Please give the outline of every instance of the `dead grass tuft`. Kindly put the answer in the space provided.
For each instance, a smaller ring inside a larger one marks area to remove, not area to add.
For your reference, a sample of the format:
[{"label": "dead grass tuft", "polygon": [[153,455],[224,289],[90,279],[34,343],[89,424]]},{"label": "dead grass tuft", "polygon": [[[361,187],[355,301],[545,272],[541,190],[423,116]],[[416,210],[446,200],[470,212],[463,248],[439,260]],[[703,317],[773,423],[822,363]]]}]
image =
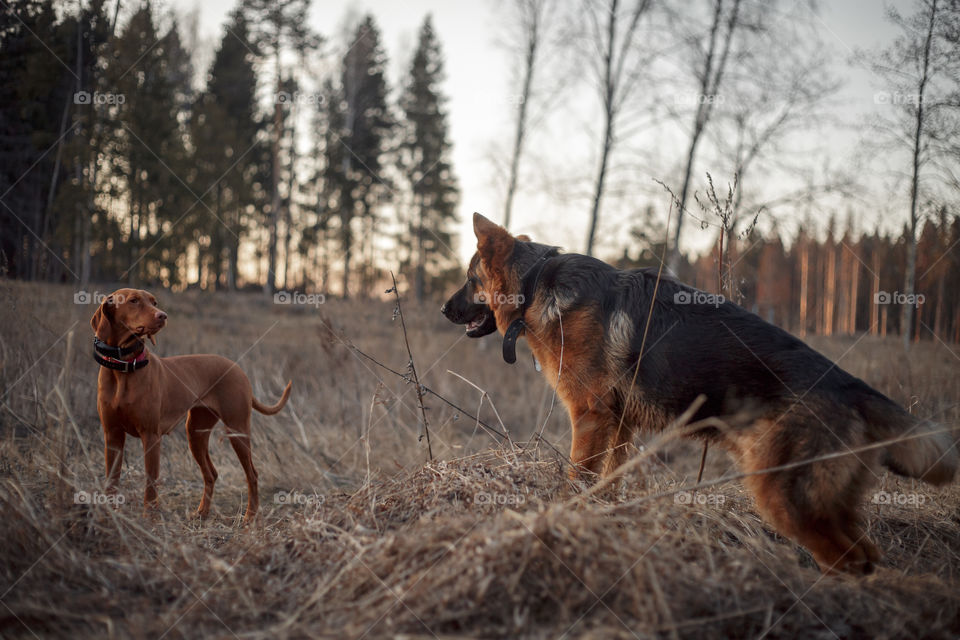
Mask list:
[{"label": "dead grass tuft", "polygon": [[[141,518],[142,458],[137,440],[128,440],[120,507],[75,503],[75,493],[100,489],[102,440],[95,408],[95,366],[88,355],[88,308],[70,304],[71,290],[0,282],[7,303],[0,310],[0,376],[4,391],[0,433],[0,635],[12,637],[429,637],[956,637],[960,632],[960,492],[956,484],[940,489],[885,476],[877,488],[890,494],[923,496],[922,504],[867,504],[870,534],[887,555],[877,574],[864,579],[822,577],[805,551],[775,535],[760,522],[739,482],[721,484],[687,503],[669,493],[693,483],[700,455],[696,444],[672,443],[625,478],[621,487],[580,501],[557,456],[544,446],[500,447],[469,419],[428,401],[436,462],[426,463],[425,443],[417,443],[417,402],[410,386],[370,370],[341,343],[344,336],[402,370],[407,355],[389,318],[391,304],[329,302],[321,313],[285,313],[255,297],[217,296],[218,314],[184,296],[162,296],[173,321],[161,336],[160,353],[215,352],[239,359],[260,398],[271,401],[289,377],[296,381],[289,406],[275,418],[255,416],[253,449],[261,480],[262,513],[256,527],[241,529],[243,475],[227,443],[213,443],[212,456],[220,474],[211,518],[201,523],[191,517],[203,486],[181,431],[164,439],[160,514],[154,521]],[[546,414],[550,397],[532,366],[505,370],[493,345],[465,341],[442,320],[405,310],[413,353],[425,384],[471,408],[478,405],[478,390],[445,372],[454,369],[487,391],[516,439],[530,438]],[[896,346],[875,341],[846,355],[843,365],[901,401],[948,424],[958,422],[955,359],[931,345],[922,345],[899,377],[886,359],[896,359]],[[545,437],[566,450],[566,417],[558,414],[548,420]],[[706,480],[733,470],[720,454],[711,453]],[[851,346],[839,339],[815,345],[836,358]],[[73,341],[58,338],[75,322]],[[496,425],[494,412],[485,405],[483,418]]]}]

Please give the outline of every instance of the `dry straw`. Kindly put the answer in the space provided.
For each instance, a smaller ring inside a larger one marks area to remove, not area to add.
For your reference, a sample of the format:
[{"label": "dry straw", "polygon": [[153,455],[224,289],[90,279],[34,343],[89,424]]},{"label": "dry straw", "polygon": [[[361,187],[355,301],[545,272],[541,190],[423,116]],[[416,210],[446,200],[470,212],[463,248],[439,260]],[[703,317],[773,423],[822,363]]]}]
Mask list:
[{"label": "dry straw", "polygon": [[[171,297],[166,309],[173,318],[161,344],[167,354],[204,350],[236,357],[278,319],[284,322],[242,361],[259,395],[270,395],[292,376],[299,391],[276,419],[254,421],[253,437],[261,483],[262,511],[257,526],[241,529],[244,481],[229,447],[221,443],[210,451],[219,473],[213,516],[202,524],[190,516],[201,494],[202,480],[179,431],[164,439],[160,515],[152,520],[141,518],[142,460],[137,440],[128,441],[120,507],[74,503],[75,494],[101,490],[102,442],[95,406],[95,372],[81,328],[93,311],[70,306],[71,290],[4,284],[3,295],[11,302],[0,309],[0,378],[4,395],[0,427],[0,631],[2,637],[350,637],[705,637],[956,637],[960,632],[960,490],[954,485],[940,490],[884,475],[877,489],[896,496],[924,496],[922,503],[866,505],[869,533],[886,554],[882,566],[870,578],[822,577],[806,552],[771,532],[756,516],[751,501],[719,456],[707,466],[707,482],[694,486],[700,450],[680,440],[684,423],[650,443],[615,473],[618,481],[585,489],[568,481],[563,457],[535,443],[539,406],[529,400],[541,374],[515,368],[509,388],[496,384],[503,374],[496,350],[446,336],[444,320],[405,309],[411,352],[417,355],[419,381],[459,404],[466,403],[463,381],[446,373],[452,361],[485,400],[477,417],[512,438],[470,439],[478,424],[428,394],[435,461],[427,462],[417,439],[418,405],[409,383],[388,376],[349,349],[339,322],[366,330],[346,334],[362,349],[391,364],[408,360],[386,307],[331,302],[320,315],[281,314],[255,296],[218,297],[215,314],[188,293]],[[932,346],[917,345],[917,363],[906,363],[920,408],[947,426],[958,422],[955,359]],[[844,364],[898,400],[896,346],[877,341]],[[544,432],[561,449],[568,430],[564,416],[555,416]]]}]

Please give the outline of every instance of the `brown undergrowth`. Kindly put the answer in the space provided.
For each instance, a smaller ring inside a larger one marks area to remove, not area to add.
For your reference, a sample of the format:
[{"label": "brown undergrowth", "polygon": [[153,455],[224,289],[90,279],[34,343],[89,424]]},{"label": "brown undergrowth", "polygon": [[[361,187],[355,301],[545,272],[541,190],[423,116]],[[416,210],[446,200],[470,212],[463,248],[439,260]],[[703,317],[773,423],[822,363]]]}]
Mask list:
[{"label": "brown undergrowth", "polygon": [[[0,419],[0,635],[7,637],[570,637],[955,637],[960,631],[960,490],[956,483],[940,490],[885,474],[865,508],[870,534],[886,554],[881,567],[869,578],[822,577],[805,551],[772,533],[757,517],[741,484],[734,480],[691,493],[700,449],[691,443],[645,443],[643,463],[616,488],[582,500],[582,489],[566,480],[564,460],[547,446],[528,443],[549,413],[550,390],[523,358],[512,370],[500,360],[496,343],[465,340],[434,311],[405,306],[412,350],[423,382],[473,412],[480,403],[478,391],[446,370],[455,371],[488,392],[516,445],[499,443],[468,417],[435,401],[427,401],[435,459],[427,462],[425,443],[418,441],[416,396],[410,386],[357,357],[344,343],[352,343],[401,370],[407,357],[388,302],[329,302],[318,308],[282,307],[254,295],[159,295],[172,320],[160,337],[160,354],[215,352],[239,360],[262,400],[272,401],[289,377],[295,382],[289,406],[275,417],[255,416],[252,444],[261,482],[262,511],[256,526],[240,528],[244,478],[227,442],[211,443],[219,475],[212,516],[204,523],[192,518],[203,484],[180,429],[165,439],[161,470],[161,514],[150,520],[140,516],[143,476],[139,440],[128,439],[119,506],[96,503],[102,475],[102,441],[95,409],[95,365],[89,355],[91,306],[73,304],[71,289],[0,283],[0,379],[4,393]],[[906,359],[896,343],[869,338],[814,339],[813,345],[919,414],[953,426],[958,422],[958,360],[945,346],[921,344]],[[563,452],[569,445],[566,418],[559,407],[546,421],[544,435]],[[735,471],[720,453],[711,451],[705,480]],[[492,425],[500,424],[486,399],[481,414]]]}]

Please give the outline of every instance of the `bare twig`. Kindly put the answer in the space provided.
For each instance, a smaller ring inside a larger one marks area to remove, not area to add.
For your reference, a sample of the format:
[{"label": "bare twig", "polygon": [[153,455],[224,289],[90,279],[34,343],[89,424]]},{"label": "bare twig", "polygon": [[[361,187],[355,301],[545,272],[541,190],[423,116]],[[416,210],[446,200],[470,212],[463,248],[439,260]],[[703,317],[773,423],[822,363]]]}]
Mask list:
[{"label": "bare twig", "polygon": [[429,459],[433,460],[432,448],[430,438],[428,422],[425,408],[423,402],[423,395],[424,391],[420,384],[416,370],[414,360],[409,342],[399,294],[394,273],[391,270],[391,276],[393,284],[392,288],[388,292],[394,293],[396,301],[396,307],[400,320],[406,348],[409,358],[408,363],[408,367],[412,376],[416,391],[418,406],[421,412],[423,427],[423,434],[421,440],[424,434],[427,442]]},{"label": "bare twig", "polygon": [[[467,417],[474,420],[486,431],[503,439],[508,439],[507,434],[492,426],[467,410],[452,402],[432,389],[424,385],[420,385],[424,393],[432,395],[453,409]],[[410,382],[410,375],[398,371],[382,363],[360,349],[355,345],[343,339],[343,344],[365,359],[398,377]],[[542,441],[557,455],[558,459],[568,466],[571,465],[569,458],[546,438],[540,437],[536,441]]]},{"label": "bare twig", "polygon": [[476,421],[477,426],[479,427],[479,412],[485,398],[490,404],[507,440],[513,450],[514,444],[510,436],[507,428],[487,391],[460,374],[448,369],[447,372],[457,377],[470,385],[476,389],[481,393],[480,402],[478,406]]}]

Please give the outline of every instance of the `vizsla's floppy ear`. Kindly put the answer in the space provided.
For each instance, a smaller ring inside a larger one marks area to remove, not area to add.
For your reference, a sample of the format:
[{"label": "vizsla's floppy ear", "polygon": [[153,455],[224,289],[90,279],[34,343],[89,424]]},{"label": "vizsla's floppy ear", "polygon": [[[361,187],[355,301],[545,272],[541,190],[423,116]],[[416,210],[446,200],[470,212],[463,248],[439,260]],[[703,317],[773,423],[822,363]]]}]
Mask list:
[{"label": "vizsla's floppy ear", "polygon": [[474,213],[473,221],[475,234],[478,242],[477,247],[482,259],[489,263],[496,256],[505,257],[512,250],[515,240],[504,228],[494,223],[479,213]]},{"label": "vizsla's floppy ear", "polygon": [[95,333],[96,337],[105,342],[109,341],[112,331],[112,296],[108,296],[101,304],[91,319],[91,325]]}]

